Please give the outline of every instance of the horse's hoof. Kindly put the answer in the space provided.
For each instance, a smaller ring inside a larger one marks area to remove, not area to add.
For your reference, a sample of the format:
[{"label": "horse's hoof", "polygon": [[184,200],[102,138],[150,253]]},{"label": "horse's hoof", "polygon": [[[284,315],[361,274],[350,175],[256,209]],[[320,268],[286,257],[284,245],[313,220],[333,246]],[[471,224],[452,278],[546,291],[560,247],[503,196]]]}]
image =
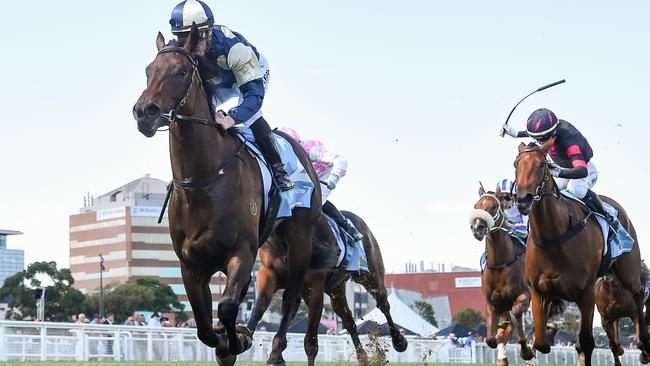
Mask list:
[{"label": "horse's hoof", "polygon": [[639,358],[639,359],[642,364],[646,364],[650,363],[650,355],[649,355],[645,352],[641,352]]},{"label": "horse's hoof", "polygon": [[538,351],[544,354],[546,354],[550,353],[551,347],[548,343],[546,344],[534,344],[533,348]]},{"label": "horse's hoof", "polygon": [[[621,345],[617,345],[617,348],[614,353],[618,356],[622,356],[624,354],[624,350]],[[644,352],[642,352],[640,356],[643,355]]]},{"label": "horse's hoof", "polygon": [[408,345],[408,343],[404,336],[403,337],[401,334],[396,337],[392,339],[393,348],[398,352],[403,352],[407,349]]},{"label": "horse's hoof", "polygon": [[234,355],[240,354],[246,351],[251,348],[253,341],[252,335],[250,331],[247,327],[243,326],[237,326],[237,332],[238,344],[230,344],[230,353]]},{"label": "horse's hoof", "polygon": [[286,362],[281,358],[280,360],[272,361],[267,361],[267,365],[270,366],[286,366]]},{"label": "horse's hoof", "polygon": [[228,356],[222,357],[217,356],[217,362],[219,366],[233,366],[235,363],[237,359],[237,356],[233,355],[226,355]]},{"label": "horse's hoof", "polygon": [[491,348],[493,348],[493,349],[497,347],[497,341],[495,337],[491,337],[486,340],[486,344]]},{"label": "horse's hoof", "polygon": [[496,364],[498,366],[507,366],[509,365],[507,357],[502,359],[497,359]]},{"label": "horse's hoof", "polygon": [[520,356],[522,359],[527,361],[533,359],[535,355],[534,356],[534,352],[527,346],[522,348],[520,352]]}]

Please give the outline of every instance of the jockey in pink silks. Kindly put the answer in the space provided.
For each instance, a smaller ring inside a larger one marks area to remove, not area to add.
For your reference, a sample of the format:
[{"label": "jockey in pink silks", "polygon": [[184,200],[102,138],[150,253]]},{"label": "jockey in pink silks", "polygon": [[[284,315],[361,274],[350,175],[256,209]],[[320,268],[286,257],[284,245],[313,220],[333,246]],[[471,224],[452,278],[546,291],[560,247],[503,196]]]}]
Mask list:
[{"label": "jockey in pink silks", "polygon": [[348,241],[353,244],[361,240],[364,236],[355,229],[341,213],[328,199],[331,192],[337,186],[339,179],[343,177],[347,172],[347,160],[341,155],[327,150],[321,141],[315,140],[301,140],[299,135],[295,130],[288,128],[279,129],[290,136],[302,146],[308,154],[314,169],[321,183],[321,187],[323,207],[323,212],[334,220],[338,226],[344,229],[349,235]]}]

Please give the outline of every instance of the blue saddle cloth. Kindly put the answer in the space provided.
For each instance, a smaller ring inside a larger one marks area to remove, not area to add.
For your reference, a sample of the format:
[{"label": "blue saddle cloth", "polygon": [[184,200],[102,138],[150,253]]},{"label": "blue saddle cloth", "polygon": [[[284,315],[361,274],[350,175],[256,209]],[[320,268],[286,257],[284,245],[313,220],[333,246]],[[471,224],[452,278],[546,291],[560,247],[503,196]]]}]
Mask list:
[{"label": "blue saddle cloth", "polygon": [[[357,241],[353,246],[348,244],[347,233],[340,227],[336,223],[332,218],[324,214],[323,215],[327,220],[335,235],[337,243],[344,253],[337,265],[344,265],[346,271],[351,272],[364,271],[369,272],[366,253],[365,252],[362,241]],[[353,226],[355,225],[348,219],[348,222]]]},{"label": "blue saddle cloth", "polygon": [[[506,231],[510,236],[512,238],[514,242],[518,244],[525,250],[526,246],[526,238],[520,237],[522,236],[517,235],[516,231],[510,228],[501,228],[500,230]],[[480,265],[481,271],[484,271],[487,265],[487,254],[488,254],[487,250],[481,255],[480,260]]]},{"label": "blue saddle cloth", "polygon": [[[292,216],[292,210],[295,208],[310,208],[312,194],[314,190],[314,185],[307,172],[295,153],[290,143],[281,136],[277,134],[273,134],[281,159],[290,178],[294,183],[294,189],[279,192],[280,200],[277,217],[278,219]],[[269,195],[272,183],[270,166],[265,160],[259,149],[255,143],[254,137],[250,128],[237,128],[238,136],[257,159],[260,166],[260,170],[264,181],[265,198],[264,203],[264,213],[269,209]]]},{"label": "blue saddle cloth", "polygon": [[[621,255],[631,251],[634,245],[635,241],[621,224],[619,223],[617,233],[612,234],[608,223],[605,217],[601,214],[593,211],[581,200],[566,190],[564,190],[560,193],[567,198],[581,204],[591,215],[595,216],[603,232],[605,242],[610,244],[605,246],[603,253],[605,256],[610,249],[612,259],[616,258]],[[618,212],[614,207],[604,201],[603,206],[611,216],[617,219],[618,217]]]}]

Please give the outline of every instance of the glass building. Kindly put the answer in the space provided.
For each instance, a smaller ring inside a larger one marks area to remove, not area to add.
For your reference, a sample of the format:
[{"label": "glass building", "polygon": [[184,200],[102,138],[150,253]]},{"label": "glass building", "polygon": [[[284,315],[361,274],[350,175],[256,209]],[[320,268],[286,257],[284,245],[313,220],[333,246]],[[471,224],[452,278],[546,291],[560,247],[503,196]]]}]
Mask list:
[{"label": "glass building", "polygon": [[7,236],[14,235],[19,235],[23,232],[17,231],[0,229],[0,288],[4,283],[5,279],[24,269],[24,251],[16,249],[7,249]]}]

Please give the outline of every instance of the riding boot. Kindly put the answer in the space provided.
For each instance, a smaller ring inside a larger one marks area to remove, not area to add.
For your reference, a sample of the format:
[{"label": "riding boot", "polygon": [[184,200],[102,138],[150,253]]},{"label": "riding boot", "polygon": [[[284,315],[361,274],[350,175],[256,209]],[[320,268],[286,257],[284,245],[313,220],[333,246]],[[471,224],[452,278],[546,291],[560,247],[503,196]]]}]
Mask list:
[{"label": "riding boot", "polygon": [[608,211],[604,208],[603,203],[600,199],[597,194],[590,190],[588,190],[583,200],[589,208],[597,213],[604,215],[610,227],[614,234],[618,232],[618,227],[619,223],[617,219],[611,216]]},{"label": "riding boot", "polygon": [[291,189],[294,187],[294,183],[290,180],[279,155],[270,127],[263,117],[259,117],[251,126],[251,129],[255,138],[255,140],[264,156],[268,161],[272,171],[275,183],[281,191],[286,191]]},{"label": "riding boot", "polygon": [[330,201],[326,201],[322,209],[324,213],[332,218],[336,223],[339,227],[343,228],[348,235],[347,241],[350,245],[354,245],[357,242],[363,239],[363,235],[354,227]]}]

